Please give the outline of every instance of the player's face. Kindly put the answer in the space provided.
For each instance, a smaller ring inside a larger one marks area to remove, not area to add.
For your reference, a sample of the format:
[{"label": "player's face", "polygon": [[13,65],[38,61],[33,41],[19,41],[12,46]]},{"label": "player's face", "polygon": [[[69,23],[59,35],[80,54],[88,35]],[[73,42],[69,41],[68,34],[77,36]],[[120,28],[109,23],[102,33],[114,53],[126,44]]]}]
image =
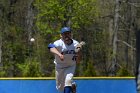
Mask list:
[{"label": "player's face", "polygon": [[65,32],[61,34],[62,38],[66,44],[70,45],[72,42],[71,36],[71,32]]},{"label": "player's face", "polygon": [[64,32],[63,34],[62,32],[62,37],[64,41],[70,40],[71,38],[71,32]]}]

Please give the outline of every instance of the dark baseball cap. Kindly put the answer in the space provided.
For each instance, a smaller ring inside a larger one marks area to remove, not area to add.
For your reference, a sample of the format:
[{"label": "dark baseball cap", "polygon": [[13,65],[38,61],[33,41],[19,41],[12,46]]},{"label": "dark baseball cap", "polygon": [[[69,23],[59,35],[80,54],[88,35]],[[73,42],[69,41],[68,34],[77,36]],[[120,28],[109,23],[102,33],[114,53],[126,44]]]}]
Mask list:
[{"label": "dark baseball cap", "polygon": [[60,34],[61,32],[61,34],[65,32],[71,32],[70,27],[63,27],[61,30]]}]

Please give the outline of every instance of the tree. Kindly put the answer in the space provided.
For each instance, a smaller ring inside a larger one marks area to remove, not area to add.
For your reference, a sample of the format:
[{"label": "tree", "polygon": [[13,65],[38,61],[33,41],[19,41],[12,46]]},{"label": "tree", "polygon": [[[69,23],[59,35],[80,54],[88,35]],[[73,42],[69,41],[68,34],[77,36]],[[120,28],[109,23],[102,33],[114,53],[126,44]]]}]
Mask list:
[{"label": "tree", "polygon": [[[36,24],[39,30],[44,32],[45,33],[54,33],[58,31],[63,26],[69,26],[74,29],[75,28],[79,28],[84,25],[87,25],[94,21],[94,17],[95,17],[97,13],[96,14],[96,10],[95,1],[97,0],[74,0],[76,1],[70,0],[46,0],[48,1],[40,0],[36,0],[35,6],[37,7],[38,11],[37,19]],[[82,13],[81,11],[82,9]]]},{"label": "tree", "polygon": [[[135,71],[136,61],[137,58],[137,64],[139,64],[139,36],[135,37],[139,34],[139,7],[138,0],[128,0],[124,1],[118,0],[60,0],[1,0],[0,5],[0,62],[1,70],[0,76],[48,76],[54,76],[54,65],[52,61],[54,57],[48,52],[47,45],[60,37],[59,35],[59,31],[62,26],[70,26],[73,32],[73,36],[76,40],[80,41],[85,40],[86,44],[83,48],[83,59],[79,65],[76,72],[76,76],[88,76],[91,72],[93,77],[96,73],[96,76],[113,76],[124,75],[133,76]],[[137,81],[139,78],[139,65],[137,65]],[[35,38],[35,42],[30,42],[31,37]],[[137,40],[137,47],[135,46],[136,42]],[[124,73],[126,71],[129,73]],[[135,54],[136,51],[137,57]]]},{"label": "tree", "polygon": [[[2,31],[3,27],[1,23],[0,24],[0,68],[4,68],[3,67],[2,60]],[[3,10],[2,12],[3,8],[4,7],[0,7],[0,17],[0,21],[2,21],[2,15],[1,14],[3,14]],[[1,69],[0,70],[1,72]]]},{"label": "tree", "polygon": [[120,4],[119,0],[116,0],[115,5],[115,11],[114,22],[114,26],[113,39],[113,49],[112,62],[112,66],[111,75],[114,76],[116,75],[116,70],[115,72],[116,68],[117,62],[117,57],[116,59],[117,55],[117,43],[118,37],[117,37],[119,26],[119,14]]},{"label": "tree", "polygon": [[[36,0],[35,5],[38,11],[36,19],[36,25],[39,32],[45,34],[43,35],[47,38],[46,43],[48,44],[59,38],[59,31],[61,27],[66,26],[70,26],[73,32],[73,36],[78,40],[82,40],[84,36],[86,39],[85,34],[89,34],[87,32],[86,26],[88,28],[95,21],[95,17],[99,16],[98,15],[96,7],[96,0],[60,0],[46,0],[48,1],[42,0]],[[84,61],[89,61],[89,57],[87,56],[86,56],[87,58],[88,59]],[[52,59],[50,60],[48,60],[48,64],[50,63]],[[86,65],[87,62],[85,62]],[[86,54],[85,52],[84,54]]]},{"label": "tree", "polygon": [[4,37],[3,33],[5,30],[6,24],[7,26],[7,21],[5,15],[7,14],[5,13],[6,7],[6,1],[2,0],[0,3],[0,76],[4,76],[5,75],[4,66],[3,64],[5,63],[2,61],[3,53],[2,46],[3,48],[3,35]]}]

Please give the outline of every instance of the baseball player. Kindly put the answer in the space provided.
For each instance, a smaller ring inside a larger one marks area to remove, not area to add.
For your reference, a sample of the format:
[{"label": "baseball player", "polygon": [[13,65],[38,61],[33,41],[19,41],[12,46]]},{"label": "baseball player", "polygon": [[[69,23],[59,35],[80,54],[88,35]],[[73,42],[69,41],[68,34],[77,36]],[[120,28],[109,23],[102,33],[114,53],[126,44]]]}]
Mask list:
[{"label": "baseball player", "polygon": [[81,52],[79,51],[75,51],[76,47],[78,49],[79,48],[80,50],[81,46],[75,47],[79,44],[79,42],[73,39],[72,38],[71,33],[71,29],[68,27],[63,27],[60,32],[61,37],[60,39],[55,41],[53,44],[49,44],[48,47],[49,48],[51,53],[53,53],[55,57],[54,61],[55,65],[56,73],[55,72],[56,78],[56,87],[60,92],[67,93],[76,93],[76,85],[77,84],[73,83],[73,78],[76,66],[76,63],[79,63],[81,59]]}]

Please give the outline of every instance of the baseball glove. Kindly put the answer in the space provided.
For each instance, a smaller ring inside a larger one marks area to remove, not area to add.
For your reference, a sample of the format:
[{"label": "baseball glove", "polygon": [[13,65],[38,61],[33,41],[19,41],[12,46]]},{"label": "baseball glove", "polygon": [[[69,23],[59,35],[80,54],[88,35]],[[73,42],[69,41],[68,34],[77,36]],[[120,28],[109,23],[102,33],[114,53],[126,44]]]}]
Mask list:
[{"label": "baseball glove", "polygon": [[83,45],[84,47],[85,43],[86,42],[82,41],[80,43],[76,45],[75,50],[76,54],[77,53],[80,51],[81,51]]}]

